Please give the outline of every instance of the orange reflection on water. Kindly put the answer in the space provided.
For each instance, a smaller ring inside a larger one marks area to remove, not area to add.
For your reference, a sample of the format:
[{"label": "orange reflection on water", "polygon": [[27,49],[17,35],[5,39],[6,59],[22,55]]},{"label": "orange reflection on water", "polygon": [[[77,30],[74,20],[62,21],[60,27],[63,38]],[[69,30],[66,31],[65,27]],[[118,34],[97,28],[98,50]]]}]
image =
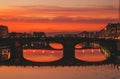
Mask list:
[{"label": "orange reflection on water", "polygon": [[80,50],[77,49],[75,50],[76,54],[75,52],[75,57],[80,60],[91,62],[95,62],[102,61],[106,60],[107,58],[101,51],[100,49],[80,49],[82,50],[78,49]]},{"label": "orange reflection on water", "polygon": [[25,49],[24,51],[23,49],[23,54],[24,58],[31,61],[40,62],[49,62],[56,61],[62,58],[63,54],[62,52],[64,51],[60,50],[50,50],[36,49]]},{"label": "orange reflection on water", "polygon": [[57,49],[63,49],[63,45],[59,43],[51,43],[49,44],[52,48]]},{"label": "orange reflection on water", "polygon": [[[24,50],[23,51],[23,55],[25,59],[36,62],[50,62],[60,60],[63,56],[63,50],[51,50],[37,49],[26,49]],[[83,49],[79,50],[81,49],[76,49],[75,52],[75,57],[80,60],[91,62],[96,62],[106,60],[107,58],[101,51],[100,49]]]},{"label": "orange reflection on water", "polygon": [[78,44],[74,47],[77,48],[81,48],[83,47],[79,44]]}]

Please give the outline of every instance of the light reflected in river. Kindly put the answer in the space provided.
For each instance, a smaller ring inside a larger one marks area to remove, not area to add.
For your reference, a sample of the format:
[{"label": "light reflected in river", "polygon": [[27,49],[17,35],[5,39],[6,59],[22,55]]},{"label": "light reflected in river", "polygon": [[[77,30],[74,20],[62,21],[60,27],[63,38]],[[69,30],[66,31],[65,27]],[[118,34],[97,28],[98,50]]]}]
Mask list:
[{"label": "light reflected in river", "polygon": [[79,49],[74,51],[77,53],[75,53],[75,57],[80,60],[91,62],[103,61],[107,59],[106,55],[104,53],[103,54],[99,48],[95,49],[83,49],[79,50]]},{"label": "light reflected in river", "polygon": [[61,59],[63,55],[63,51],[61,50],[51,50],[37,49],[25,49],[27,50],[23,50],[23,55],[25,59],[37,62],[48,62],[55,61]]},{"label": "light reflected in river", "polygon": [[[24,58],[31,61],[40,62],[48,62],[60,60],[63,56],[63,50],[51,50],[37,49],[25,49],[27,50],[23,50],[23,54]],[[100,49],[86,49],[82,50],[76,49],[75,52],[75,57],[80,60],[91,62],[94,62],[106,60],[106,56],[102,53],[101,53]]]},{"label": "light reflected in river", "polygon": [[63,49],[63,45],[58,43],[51,43],[49,44],[50,46],[51,47],[55,49]]},{"label": "light reflected in river", "polygon": [[40,67],[22,67],[8,66],[10,67],[5,66],[1,66],[0,69],[0,75],[1,73],[0,79],[120,79],[120,71],[117,70],[117,68],[115,68],[111,65],[103,65],[101,66],[86,66],[76,67],[78,66],[74,67],[48,67],[50,66],[44,67],[46,66]]}]

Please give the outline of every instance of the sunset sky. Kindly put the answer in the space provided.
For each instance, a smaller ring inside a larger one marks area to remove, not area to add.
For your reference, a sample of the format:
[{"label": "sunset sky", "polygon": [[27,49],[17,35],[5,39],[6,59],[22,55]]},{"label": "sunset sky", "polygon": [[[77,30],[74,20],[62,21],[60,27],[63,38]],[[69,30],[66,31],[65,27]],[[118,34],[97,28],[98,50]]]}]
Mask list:
[{"label": "sunset sky", "polygon": [[27,32],[42,31],[47,33],[50,32],[71,32],[88,31],[99,30],[103,28],[108,24],[106,23],[117,23],[118,21],[118,12],[119,0],[0,0],[0,25],[4,25],[8,26],[9,30],[9,32],[14,32],[12,31],[19,32]]}]

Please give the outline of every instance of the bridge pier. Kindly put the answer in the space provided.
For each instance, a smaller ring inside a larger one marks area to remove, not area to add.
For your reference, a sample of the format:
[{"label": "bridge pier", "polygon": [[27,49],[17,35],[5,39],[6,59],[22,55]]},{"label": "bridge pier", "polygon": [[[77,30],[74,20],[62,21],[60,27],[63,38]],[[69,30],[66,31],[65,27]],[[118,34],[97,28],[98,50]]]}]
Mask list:
[{"label": "bridge pier", "polygon": [[63,62],[72,63],[75,59],[75,46],[74,42],[69,41],[65,41],[63,45],[63,56],[62,60]]},{"label": "bridge pier", "polygon": [[10,50],[11,54],[10,61],[14,62],[15,63],[22,63],[20,62],[24,59],[23,56],[23,49],[22,45],[18,42],[14,41],[12,45],[11,43],[11,50],[10,48],[11,52]]}]

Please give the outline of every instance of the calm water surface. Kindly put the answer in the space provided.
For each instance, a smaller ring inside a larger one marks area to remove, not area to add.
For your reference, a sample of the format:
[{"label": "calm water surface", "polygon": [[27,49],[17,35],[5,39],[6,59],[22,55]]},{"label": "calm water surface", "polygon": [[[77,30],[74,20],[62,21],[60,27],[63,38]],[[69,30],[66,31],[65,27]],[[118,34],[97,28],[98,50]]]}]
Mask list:
[{"label": "calm water surface", "polygon": [[[58,49],[56,50],[51,50],[47,49],[49,50],[43,49],[24,49],[23,51],[23,55],[25,59],[36,62],[48,62],[60,60],[63,56],[63,46],[61,44],[55,43],[50,43],[50,46],[55,49]],[[107,59],[106,55],[102,52],[100,48],[94,49],[95,48],[91,49],[78,49],[82,47],[81,45],[76,45],[75,48],[76,48],[75,51],[75,57],[76,59],[85,61],[94,62],[103,61]],[[69,56],[69,52],[65,52],[68,54]]]},{"label": "calm water surface", "polygon": [[76,67],[78,66],[72,67],[51,67],[47,66],[37,67],[22,67],[8,66],[10,67],[6,66],[0,66],[0,79],[120,79],[120,71],[116,68],[113,67],[113,65],[103,65],[101,66],[84,66]]},{"label": "calm water surface", "polygon": [[[23,55],[25,59],[37,62],[48,62],[60,60],[63,56],[63,50],[51,50],[37,49],[26,49],[24,50],[23,51]],[[106,60],[107,58],[105,54],[101,52],[102,51],[98,48],[99,49],[81,49],[83,50],[76,49],[75,52],[75,58],[81,60],[91,62],[97,62]],[[67,54],[69,55],[69,51]]]},{"label": "calm water surface", "polygon": [[[120,66],[116,67],[114,65],[110,64],[109,65],[91,66],[73,66],[67,67],[69,66],[60,67],[62,66],[57,67],[51,66],[44,66],[40,67],[34,66],[35,67],[29,66],[25,67],[21,66],[0,66],[0,79],[120,79]],[[49,62],[58,60],[62,58],[63,54],[63,50],[49,50],[27,49],[28,50],[23,50],[23,54],[25,59],[33,61],[42,62]],[[101,49],[88,49],[84,50],[75,50],[75,57],[78,59],[91,62],[96,62],[106,60],[106,55],[99,50]],[[59,46],[58,46],[58,47],[62,48]]]}]

